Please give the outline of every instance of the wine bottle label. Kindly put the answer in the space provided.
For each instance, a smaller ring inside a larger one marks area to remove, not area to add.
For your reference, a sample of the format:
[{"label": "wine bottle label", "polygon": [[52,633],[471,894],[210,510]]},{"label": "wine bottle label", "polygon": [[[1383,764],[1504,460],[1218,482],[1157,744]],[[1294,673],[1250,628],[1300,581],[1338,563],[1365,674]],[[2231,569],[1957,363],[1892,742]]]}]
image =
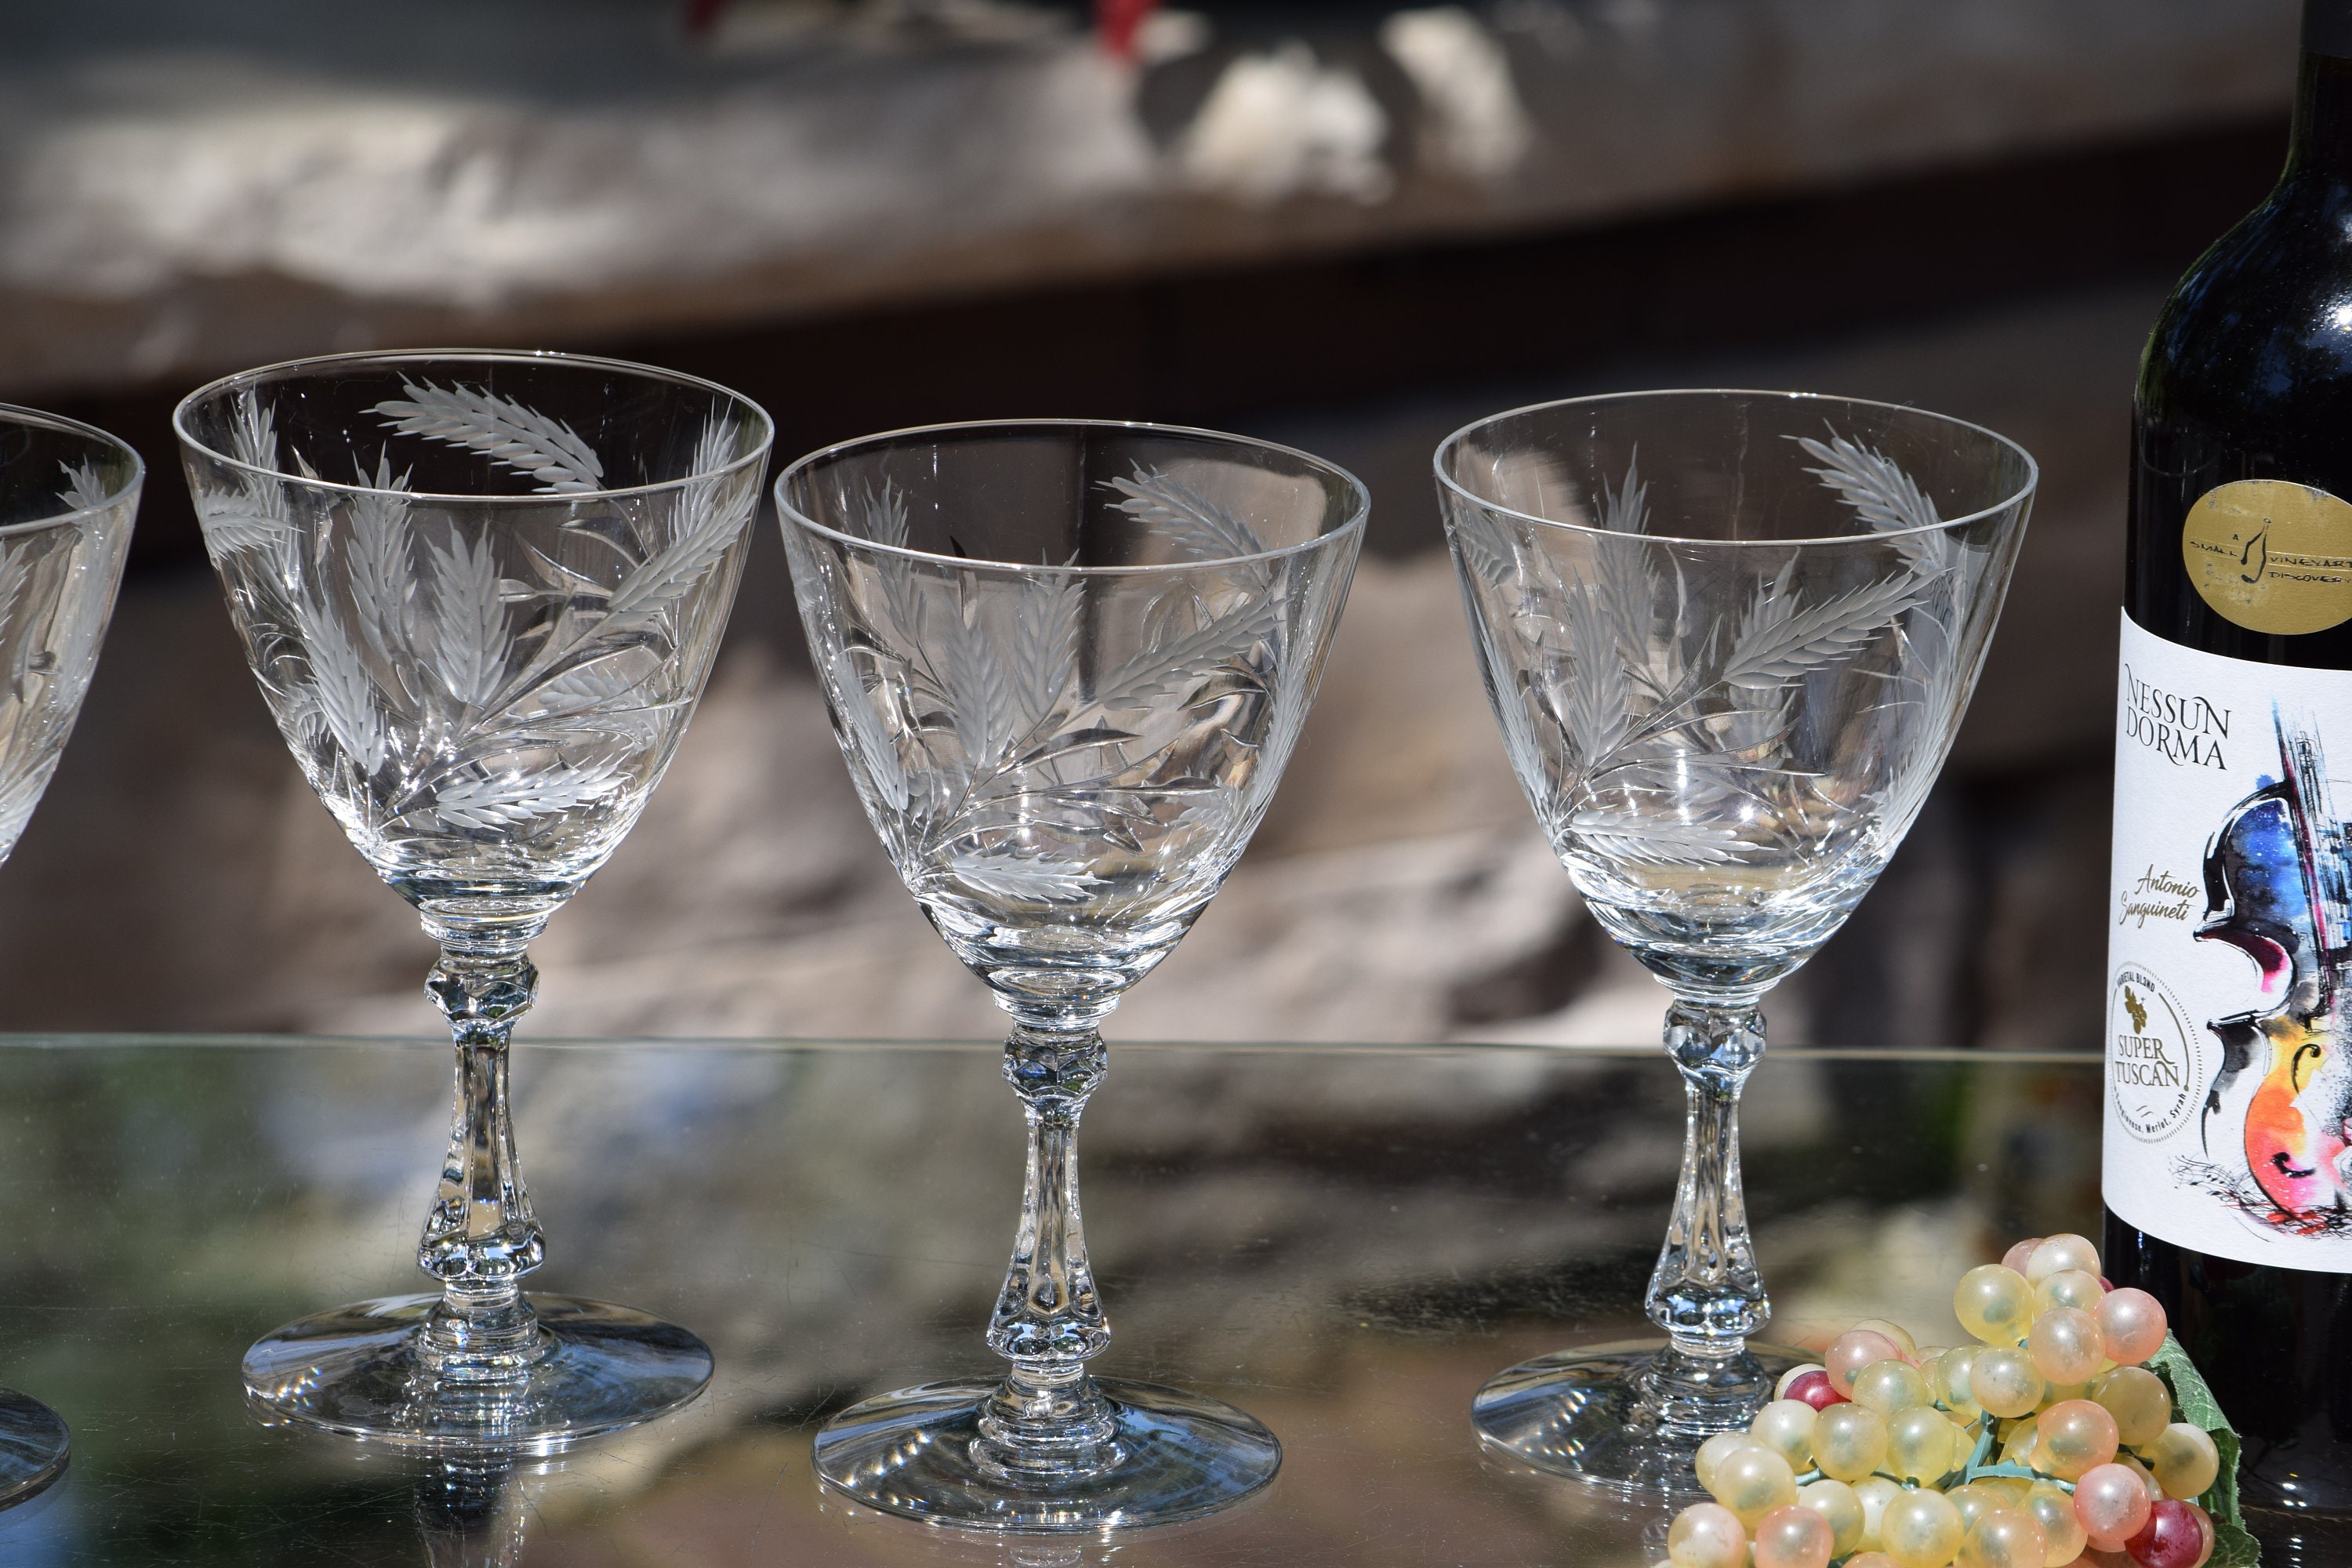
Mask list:
[{"label": "wine bottle label", "polygon": [[2129,1224],[2181,1247],[2241,1261],[2315,1270],[2352,1271],[2352,834],[2337,807],[2327,749],[2332,744],[2352,763],[2352,673],[2269,665],[2192,650],[2142,630],[2126,616],[2122,619],[2102,1184],[2106,1205]]},{"label": "wine bottle label", "polygon": [[2203,494],[2189,510],[2182,529],[2182,555],[2189,581],[2205,603],[2228,621],[2254,631],[2276,635],[2302,635],[2327,629],[2352,618],[2352,504],[2323,489],[2273,479],[2227,482]]}]

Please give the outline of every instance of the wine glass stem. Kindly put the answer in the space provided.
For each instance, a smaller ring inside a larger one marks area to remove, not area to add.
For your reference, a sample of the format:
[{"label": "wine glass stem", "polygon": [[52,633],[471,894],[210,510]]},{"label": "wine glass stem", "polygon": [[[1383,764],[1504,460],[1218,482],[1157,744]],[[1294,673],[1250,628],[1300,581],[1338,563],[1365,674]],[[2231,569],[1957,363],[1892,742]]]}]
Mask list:
[{"label": "wine glass stem", "polygon": [[1731,1005],[1678,998],[1667,1013],[1664,1043],[1685,1079],[1686,1098],[1685,1142],[1675,1209],[1644,1303],[1649,1316],[1669,1334],[1673,1352],[1689,1362],[1719,1363],[1741,1354],[1747,1336],[1762,1328],[1770,1309],[1756,1263],[1745,1210],[1738,1147],[1738,1104],[1747,1078],[1762,1058],[1766,1044],[1763,1020],[1753,1002]]},{"label": "wine glass stem", "polygon": [[1094,1028],[1050,1029],[1022,1024],[1006,1040],[1003,1073],[1023,1100],[1028,1129],[1028,1149],[1022,1213],[1012,1258],[986,1338],[991,1348],[1012,1363],[1008,1375],[990,1400],[980,1423],[990,1463],[1008,1471],[1038,1475],[1087,1470],[1116,1461],[1113,1412],[1085,1370],[1085,1363],[1107,1347],[1109,1335],[1086,1252],[1077,1184],[1076,1140],[1080,1114],[1107,1068],[1105,1047]]},{"label": "wine glass stem", "polygon": [[519,1168],[509,1106],[509,1039],[512,1025],[536,997],[537,972],[520,946],[503,942],[484,945],[446,942],[425,989],[450,1022],[456,1050],[456,1093],[450,1144],[419,1247],[419,1267],[443,1283],[443,1296],[423,1331],[419,1353],[438,1374],[450,1380],[495,1382],[519,1378],[549,1345],[520,1290],[520,1279],[544,1261],[543,1240]]}]

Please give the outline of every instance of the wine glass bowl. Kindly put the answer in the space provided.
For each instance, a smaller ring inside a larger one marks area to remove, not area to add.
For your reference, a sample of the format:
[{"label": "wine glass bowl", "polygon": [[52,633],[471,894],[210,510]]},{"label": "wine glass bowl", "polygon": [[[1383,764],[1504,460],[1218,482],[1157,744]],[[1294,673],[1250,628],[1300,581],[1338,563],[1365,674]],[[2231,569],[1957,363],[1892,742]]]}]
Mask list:
[{"label": "wine glass bowl", "polygon": [[[0,861],[13,851],[58,764],[91,679],[121,576],[144,473],[141,459],[122,442],[93,427],[34,411],[0,404]],[[68,1464],[70,1431],[58,1414],[26,1395],[0,1387],[0,1508],[26,1500],[53,1482]]]},{"label": "wine glass bowl", "polygon": [[696,1394],[709,1376],[709,1353],[691,1334],[624,1308],[519,1293],[545,1248],[515,1161],[506,1093],[508,1035],[537,990],[526,946],[628,833],[673,756],[708,675],[740,570],[772,429],[758,406],[714,384],[623,363],[549,354],[430,353],[332,356],[242,373],[192,393],[174,416],[204,539],[264,699],[304,775],[378,876],[410,902],[443,952],[425,990],[450,1022],[458,1058],[452,1143],[418,1256],[442,1294],[367,1303],[289,1326],[247,1353],[247,1394],[267,1416],[417,1447],[496,1446],[540,1453],[650,1417]]},{"label": "wine glass bowl", "polygon": [[1097,1028],[1126,990],[1169,953],[1213,895],[1265,811],[1311,700],[1360,544],[1367,500],[1353,478],[1302,453],[1207,432],[1072,420],[938,427],[869,438],[803,458],[776,485],[788,556],[819,677],[861,802],[905,883],[936,929],[1013,1018],[1004,1072],[1024,1102],[1032,1135],[1023,1217],[987,1342],[1012,1367],[1004,1381],[930,1384],[869,1400],[832,1420],[815,1441],[815,1464],[825,1484],[885,1510],[950,1525],[1039,1531],[1164,1522],[1223,1508],[1271,1480],[1280,1452],[1270,1432],[1239,1411],[1171,1388],[1094,1382],[1085,1366],[1109,1341],[1079,1225],[1075,1162],[1076,1120],[1107,1065]]},{"label": "wine glass bowl", "polygon": [[1866,892],[1920,810],[1958,730],[2021,540],[2036,470],[2022,448],[1975,426],[1911,408],[1790,393],[1664,392],[1570,400],[1490,417],[1448,437],[1434,458],[1442,503],[1483,678],[1517,775],[1563,865],[1601,925],[1671,990],[1664,1043],[1686,1079],[1691,1110],[1675,1215],[1644,1304],[1668,1342],[1546,1356],[1490,1383],[1473,1409],[1483,1437],[1538,1468],[1644,1489],[1687,1489],[1697,1441],[1746,1422],[1789,1354],[1746,1345],[1769,1315],[1748,1231],[1738,1172],[1737,1097],[1765,1048],[1759,999],[1834,933]]}]

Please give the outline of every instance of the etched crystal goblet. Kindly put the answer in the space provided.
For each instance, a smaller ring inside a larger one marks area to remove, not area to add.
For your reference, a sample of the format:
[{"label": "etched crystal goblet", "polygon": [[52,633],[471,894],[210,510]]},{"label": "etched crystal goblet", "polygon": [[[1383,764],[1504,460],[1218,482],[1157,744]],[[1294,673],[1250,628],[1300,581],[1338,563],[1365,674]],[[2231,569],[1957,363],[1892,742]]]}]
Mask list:
[{"label": "etched crystal goblet", "polygon": [[425,353],[331,356],[247,372],[199,389],[174,416],[206,546],[268,706],[306,777],[377,875],[414,905],[441,952],[425,990],[450,1022],[457,1055],[452,1140],[417,1255],[440,1293],[372,1301],[293,1322],[253,1345],[243,1363],[247,1395],[263,1416],[407,1447],[542,1453],[647,1419],[692,1397],[709,1378],[709,1352],[693,1334],[621,1306],[520,1291],[545,1249],[513,1150],[508,1096],[508,1037],[537,988],[526,947],[625,837],[669,763],[704,685],[738,581],[772,429],[761,408],[711,383],[618,362],[546,353]]},{"label": "etched crystal goblet", "polygon": [[2025,527],[2037,469],[2016,444],[1965,422],[1907,407],[1796,394],[1705,390],[1580,398],[1496,416],[1454,433],[1435,452],[1437,483],[1481,671],[1517,777],[1594,918],[1671,991],[1664,1044],[1686,1081],[1686,1136],[1675,1207],[1644,1305],[1667,1341],[1573,1349],[1507,1370],[1475,1396],[1473,1419],[1484,1440],[1538,1468],[1643,1490],[1688,1490],[1694,1450],[1706,1436],[1744,1426],[1794,1354],[1748,1343],[1770,1314],[1744,1212],[1738,1149],[1738,1098],[1766,1047],[1759,999],[1824,942],[1859,902],[1916,816],[1948,752],[1984,656]]},{"label": "etched crystal goblet", "polygon": [[1110,1334],[1083,1241],[1076,1163],[1077,1121],[1107,1067],[1098,1028],[1126,990],[1168,955],[1214,894],[1265,811],[1307,711],[1360,548],[1368,497],[1352,476],[1305,454],[1234,437],[1140,425],[1041,420],[947,426],[870,437],[812,454],[782,473],[776,490],[795,588],[835,727],[864,807],[925,916],[1013,1019],[1003,1065],[1029,1123],[1026,1185],[1010,1266],[985,1340],[1011,1365],[1003,1379],[938,1383],[871,1398],[830,1420],[814,1444],[823,1481],[877,1509],[944,1525],[1030,1531],[1095,1530],[1187,1519],[1234,1502],[1273,1479],[1280,1448],[1267,1429],[1237,1409],[1168,1387],[1095,1381],[1087,1369]]},{"label": "etched crystal goblet", "polygon": [[[96,428],[27,409],[0,405],[0,861],[13,850],[58,765],[93,672],[122,572],[143,477],[142,460],[125,444]],[[55,1412],[26,1395],[0,1387],[0,1508],[25,1500],[61,1474],[69,1455],[69,1428]]]}]

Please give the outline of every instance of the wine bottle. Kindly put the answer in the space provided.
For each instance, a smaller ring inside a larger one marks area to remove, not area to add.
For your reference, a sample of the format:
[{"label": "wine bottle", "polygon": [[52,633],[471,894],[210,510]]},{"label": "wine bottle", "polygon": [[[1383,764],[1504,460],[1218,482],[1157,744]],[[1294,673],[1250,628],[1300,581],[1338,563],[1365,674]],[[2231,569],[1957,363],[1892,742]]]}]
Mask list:
[{"label": "wine bottle", "polygon": [[2108,1277],[2156,1294],[2244,1440],[2242,1495],[2270,1562],[2352,1563],[2352,0],[2306,0],[2296,103],[2287,165],[2269,197],[2197,261],[2161,310],[2137,383],[2119,693],[2103,1177]]}]

